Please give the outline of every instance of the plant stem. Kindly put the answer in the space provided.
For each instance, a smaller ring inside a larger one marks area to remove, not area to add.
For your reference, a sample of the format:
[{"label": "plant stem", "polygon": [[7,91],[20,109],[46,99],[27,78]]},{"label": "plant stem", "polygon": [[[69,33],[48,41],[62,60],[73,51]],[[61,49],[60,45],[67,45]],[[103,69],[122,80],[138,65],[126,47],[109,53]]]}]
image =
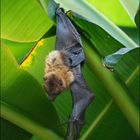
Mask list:
[{"label": "plant stem", "polygon": [[21,128],[34,135],[42,140],[61,140],[61,138],[57,135],[48,129],[47,129],[33,121],[33,120],[30,119],[18,112],[10,106],[5,103],[2,101],[0,101],[1,103],[1,117],[13,123]]},{"label": "plant stem", "polygon": [[88,65],[91,69],[93,71],[94,71],[103,84],[114,100],[119,107],[120,109],[128,120],[138,135],[139,135],[139,111],[137,107],[134,104],[130,98],[127,94],[123,87],[121,85],[116,79],[113,74],[108,69],[104,68],[99,57],[98,56],[95,51],[93,51],[88,45],[87,47],[85,43],[85,53]]}]

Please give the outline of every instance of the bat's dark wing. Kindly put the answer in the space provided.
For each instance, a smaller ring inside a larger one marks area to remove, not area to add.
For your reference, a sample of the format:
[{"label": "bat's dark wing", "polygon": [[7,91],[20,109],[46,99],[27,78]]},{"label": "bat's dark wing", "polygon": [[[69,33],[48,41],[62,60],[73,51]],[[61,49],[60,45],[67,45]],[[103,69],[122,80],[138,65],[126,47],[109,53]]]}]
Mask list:
[{"label": "bat's dark wing", "polygon": [[72,84],[70,88],[71,88],[71,90],[73,101],[73,107],[72,114],[71,114],[68,128],[67,133],[67,140],[77,140],[78,136],[79,138],[80,131],[83,125],[84,121],[85,111],[93,99],[93,95],[92,93],[87,86],[87,85],[83,77],[81,72],[80,65],[76,66],[78,67],[73,68],[73,72],[75,77],[75,81]]},{"label": "bat's dark wing", "polygon": [[56,50],[60,50],[65,52],[66,56],[69,57],[71,64],[72,67],[79,65],[80,63],[84,61],[85,58],[84,55],[83,51],[82,46],[81,38],[79,34],[74,27],[69,19],[60,7],[56,11],[56,24],[57,22],[56,29],[56,44],[55,46]]},{"label": "bat's dark wing", "polygon": [[62,51],[64,52],[66,57],[69,61],[74,75],[75,80],[74,81],[70,86],[73,100],[73,109],[70,118],[67,131],[67,135],[66,139],[69,140],[77,140],[78,137],[80,133],[80,131],[84,122],[84,119],[85,111],[88,106],[91,102],[93,98],[93,95],[87,86],[87,85],[82,75],[80,65],[84,60],[85,59],[82,46],[81,38],[80,36],[71,22],[60,7],[56,11],[56,44],[55,49],[58,50]]}]

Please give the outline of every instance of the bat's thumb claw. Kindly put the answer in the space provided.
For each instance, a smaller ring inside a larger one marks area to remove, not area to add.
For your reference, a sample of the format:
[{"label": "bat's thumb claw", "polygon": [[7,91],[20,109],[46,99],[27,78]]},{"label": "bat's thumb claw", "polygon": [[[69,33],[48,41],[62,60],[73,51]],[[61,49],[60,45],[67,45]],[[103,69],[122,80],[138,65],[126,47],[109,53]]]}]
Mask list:
[{"label": "bat's thumb claw", "polygon": [[63,8],[59,8],[59,5],[58,8],[56,10],[56,14],[61,14],[59,13],[64,12],[64,9]]}]

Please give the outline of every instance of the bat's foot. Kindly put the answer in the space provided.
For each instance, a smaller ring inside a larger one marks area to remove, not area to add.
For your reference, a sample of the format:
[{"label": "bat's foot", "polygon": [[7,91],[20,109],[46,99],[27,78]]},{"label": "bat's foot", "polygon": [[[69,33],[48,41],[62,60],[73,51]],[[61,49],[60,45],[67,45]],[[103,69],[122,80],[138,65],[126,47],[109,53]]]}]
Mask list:
[{"label": "bat's foot", "polygon": [[83,116],[85,116],[85,112],[88,106],[92,101],[94,97],[93,94],[87,94],[85,97],[80,99],[74,106],[72,114],[70,118],[69,125],[68,123],[67,135],[66,140],[77,140],[80,134],[80,132],[84,124],[85,117]]},{"label": "bat's foot", "polygon": [[70,119],[68,126],[67,135],[66,140],[77,140],[80,134],[81,129],[84,123],[84,122],[83,118],[81,121],[81,119],[77,120],[72,120]]}]

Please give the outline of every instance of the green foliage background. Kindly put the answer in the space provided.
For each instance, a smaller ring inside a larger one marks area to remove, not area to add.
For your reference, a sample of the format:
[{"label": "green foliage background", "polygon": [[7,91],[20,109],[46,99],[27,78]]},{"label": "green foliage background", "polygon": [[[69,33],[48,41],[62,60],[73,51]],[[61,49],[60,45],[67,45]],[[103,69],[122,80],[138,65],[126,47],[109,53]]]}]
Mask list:
[{"label": "green foliage background", "polygon": [[[89,87],[90,87],[96,97],[92,104],[89,107],[86,113],[86,121],[80,136],[80,140],[99,140],[103,139],[108,140],[137,140],[139,137],[139,75],[139,25],[138,20],[139,11],[137,12],[139,5],[139,0],[105,0],[86,0],[73,1],[63,0],[55,0],[66,10],[72,10],[69,16],[80,34],[81,34],[86,60],[82,70]],[[45,58],[50,51],[53,50],[55,43],[55,30],[54,13],[55,3],[51,0],[38,0],[40,1],[32,0],[2,0],[1,3],[1,129],[1,140],[55,140],[64,139],[66,131],[68,119],[71,111],[71,96],[69,90],[63,93],[52,103],[48,100],[45,92],[43,88],[44,62]],[[118,49],[125,48],[132,48],[132,50],[127,53],[121,54],[121,59],[115,58],[116,62],[113,72],[103,66],[103,58],[108,55],[115,53]]]}]

